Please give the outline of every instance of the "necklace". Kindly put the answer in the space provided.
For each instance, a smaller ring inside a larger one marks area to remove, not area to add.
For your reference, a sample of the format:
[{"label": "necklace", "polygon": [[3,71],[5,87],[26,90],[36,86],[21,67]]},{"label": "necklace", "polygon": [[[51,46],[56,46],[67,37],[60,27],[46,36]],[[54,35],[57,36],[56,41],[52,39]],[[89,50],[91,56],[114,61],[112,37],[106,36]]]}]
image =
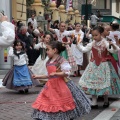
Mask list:
[{"label": "necklace", "polygon": [[102,43],[102,41],[98,41],[100,42],[95,42],[96,46],[100,46]]}]

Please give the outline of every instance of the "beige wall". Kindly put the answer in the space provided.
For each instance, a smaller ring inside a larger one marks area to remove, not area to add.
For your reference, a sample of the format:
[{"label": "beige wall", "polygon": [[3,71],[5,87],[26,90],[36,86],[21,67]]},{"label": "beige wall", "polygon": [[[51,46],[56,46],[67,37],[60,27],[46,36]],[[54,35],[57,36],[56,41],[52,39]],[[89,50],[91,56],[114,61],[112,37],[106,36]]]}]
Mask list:
[{"label": "beige wall", "polygon": [[[16,18],[14,19],[16,20],[20,20],[24,23],[26,24],[26,14],[27,16],[26,11],[26,0],[24,0],[24,2],[22,6],[22,4],[23,0],[12,0],[12,17]],[[23,10],[22,9],[23,6]]]},{"label": "beige wall", "polygon": [[120,2],[119,3],[119,13],[117,12],[116,11],[116,0],[113,0],[112,3],[112,15],[118,18],[120,18]]}]

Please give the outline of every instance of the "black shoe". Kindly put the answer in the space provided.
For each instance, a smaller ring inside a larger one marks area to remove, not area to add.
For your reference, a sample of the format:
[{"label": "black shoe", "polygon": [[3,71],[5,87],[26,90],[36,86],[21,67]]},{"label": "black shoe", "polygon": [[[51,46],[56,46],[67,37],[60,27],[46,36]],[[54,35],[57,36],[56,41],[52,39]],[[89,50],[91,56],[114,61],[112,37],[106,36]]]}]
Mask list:
[{"label": "black shoe", "polygon": [[19,91],[20,94],[24,94],[25,93],[24,90],[19,90]]},{"label": "black shoe", "polygon": [[98,105],[92,105],[91,108],[94,109],[98,109]]},{"label": "black shoe", "polygon": [[104,108],[108,108],[109,106],[109,102],[104,102],[103,107]]},{"label": "black shoe", "polygon": [[27,93],[30,91],[27,89],[24,90],[26,94]]}]

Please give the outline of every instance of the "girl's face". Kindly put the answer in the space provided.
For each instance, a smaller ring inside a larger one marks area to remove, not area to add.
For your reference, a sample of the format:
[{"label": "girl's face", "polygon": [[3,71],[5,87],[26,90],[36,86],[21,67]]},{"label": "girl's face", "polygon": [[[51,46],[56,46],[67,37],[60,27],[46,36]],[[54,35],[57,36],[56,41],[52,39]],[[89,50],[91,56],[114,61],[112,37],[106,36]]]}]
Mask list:
[{"label": "girl's face", "polygon": [[104,33],[103,33],[105,36],[109,36],[110,32],[110,27],[107,27],[104,29]]},{"label": "girl's face", "polygon": [[77,24],[75,27],[75,28],[78,32],[80,29],[80,24]]},{"label": "girl's face", "polygon": [[22,46],[21,43],[17,43],[17,46],[16,44],[15,48],[17,51],[21,51],[22,50]]},{"label": "girl's face", "polygon": [[101,39],[101,33],[97,30],[93,30],[92,33],[93,39],[96,41],[100,41]]},{"label": "girl's face", "polygon": [[46,35],[44,39],[45,44],[46,43],[49,43],[51,39],[51,36],[50,35]]},{"label": "girl's face", "polygon": [[47,54],[49,58],[52,58],[55,54],[57,51],[56,47],[55,49],[51,49],[53,48],[49,45],[47,45],[46,48]]},{"label": "girl's face", "polygon": [[63,31],[67,28],[66,27],[65,23],[61,23],[59,27],[60,31],[63,32],[65,32]]}]

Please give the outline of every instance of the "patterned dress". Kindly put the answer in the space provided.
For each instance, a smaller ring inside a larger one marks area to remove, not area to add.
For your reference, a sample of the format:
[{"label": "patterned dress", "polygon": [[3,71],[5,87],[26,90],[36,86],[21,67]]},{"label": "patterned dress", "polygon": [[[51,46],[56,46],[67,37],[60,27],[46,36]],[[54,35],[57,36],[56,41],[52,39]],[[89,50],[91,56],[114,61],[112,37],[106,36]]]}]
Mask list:
[{"label": "patterned dress", "polygon": [[83,89],[85,93],[93,95],[109,95],[120,94],[120,79],[117,74],[110,60],[111,59],[107,53],[109,52],[107,51],[114,53],[112,52],[116,52],[119,49],[116,45],[116,49],[115,51],[112,47],[110,50],[109,45],[110,44],[106,41],[104,40],[103,39],[99,45],[94,41],[91,43],[90,43],[85,47],[84,47],[80,45],[78,46],[80,50],[85,52],[91,50],[92,50],[92,58],[89,64],[83,74],[81,78],[80,79],[79,84],[80,88],[82,88]]},{"label": "patterned dress", "polygon": [[[66,50],[60,53],[62,54],[59,55],[63,56],[67,61],[68,59],[68,61],[70,64],[72,68],[71,71],[73,72],[78,70],[77,64],[76,63],[75,58],[72,53],[71,47],[68,45],[64,45],[66,46]],[[54,29],[54,31],[56,34],[59,42],[67,42],[67,37],[73,33],[71,31],[67,31],[65,30],[64,32],[60,32],[58,29]]]},{"label": "patterned dress", "polygon": [[[87,113],[89,113],[91,109],[89,100],[85,95],[71,80],[69,80],[66,85],[65,78],[56,76],[52,77],[50,77],[48,81],[40,93],[35,101],[32,105],[32,106],[34,109],[34,111],[32,115],[33,118],[39,120],[68,120],[79,117],[84,114]],[[62,61],[61,68],[61,70],[65,72],[65,73],[69,73],[71,68],[69,64],[64,58],[60,57],[58,57],[55,61],[51,63],[50,61],[47,62],[47,66],[48,74],[52,73],[57,71],[59,62]]]}]

